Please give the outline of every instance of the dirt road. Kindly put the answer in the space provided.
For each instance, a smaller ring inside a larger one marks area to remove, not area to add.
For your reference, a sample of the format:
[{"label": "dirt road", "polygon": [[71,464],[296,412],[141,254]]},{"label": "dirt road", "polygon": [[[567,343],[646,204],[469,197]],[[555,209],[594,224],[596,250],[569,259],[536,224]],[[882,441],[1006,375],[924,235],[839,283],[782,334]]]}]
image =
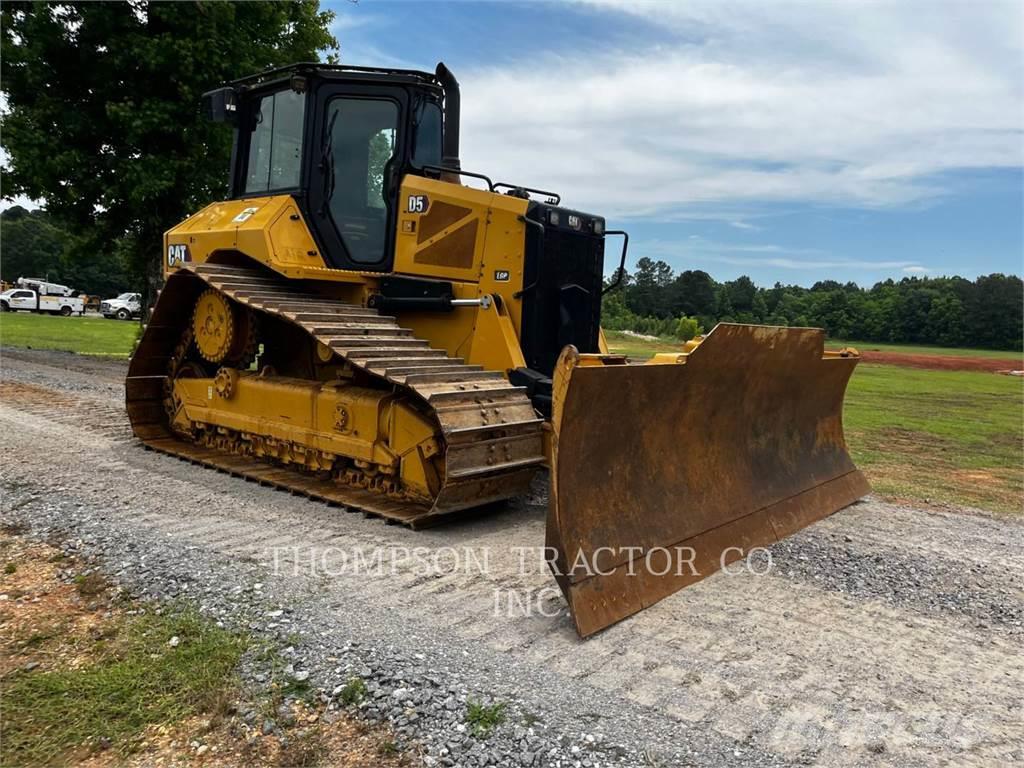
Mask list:
[{"label": "dirt road", "polygon": [[994,373],[1007,373],[1020,372],[1024,366],[1020,358],[998,358],[946,355],[935,355],[874,350],[862,350],[862,356],[865,363],[902,366],[932,370],[989,372]]},{"label": "dirt road", "polygon": [[[171,566],[169,552],[188,554],[172,566],[191,597],[214,602],[219,591],[239,602],[253,590],[241,581],[260,577],[311,640],[311,659],[329,674],[335,647],[387,648],[389,653],[408,655],[471,694],[508,702],[517,719],[503,725],[509,755],[428,748],[428,765],[556,764],[524,747],[534,737],[513,732],[529,726],[561,742],[569,765],[998,765],[1024,762],[1024,525],[1002,519],[899,507],[868,499],[774,547],[767,575],[720,573],[585,642],[578,640],[547,575],[532,554],[513,549],[543,545],[544,504],[522,502],[487,516],[416,533],[145,451],[132,440],[122,408],[124,364],[51,353],[4,350],[0,378],[0,438],[5,519],[76,531],[117,565],[118,579],[145,578]],[[386,552],[383,573],[352,567],[355,552]],[[415,732],[430,745],[444,744],[448,734]],[[507,608],[524,604],[537,595],[531,616]],[[421,559],[393,554],[424,546]],[[439,568],[426,573],[423,559]]]}]

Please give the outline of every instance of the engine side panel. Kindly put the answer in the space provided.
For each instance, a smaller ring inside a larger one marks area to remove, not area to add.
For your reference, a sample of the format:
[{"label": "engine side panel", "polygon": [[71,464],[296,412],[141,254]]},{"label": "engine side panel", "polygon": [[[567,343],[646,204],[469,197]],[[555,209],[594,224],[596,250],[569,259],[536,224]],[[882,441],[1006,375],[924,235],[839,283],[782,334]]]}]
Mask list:
[{"label": "engine side panel", "polygon": [[165,233],[163,270],[165,278],[187,264],[201,264],[226,253],[241,253],[290,279],[310,279],[361,284],[368,281],[364,273],[328,268],[315,243],[299,207],[291,195],[273,195],[213,203],[185,220]]}]

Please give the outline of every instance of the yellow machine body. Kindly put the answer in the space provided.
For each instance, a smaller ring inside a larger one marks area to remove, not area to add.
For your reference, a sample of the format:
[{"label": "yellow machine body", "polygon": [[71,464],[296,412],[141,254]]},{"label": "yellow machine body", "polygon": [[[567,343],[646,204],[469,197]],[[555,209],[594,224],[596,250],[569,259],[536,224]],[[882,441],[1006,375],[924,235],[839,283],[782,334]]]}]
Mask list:
[{"label": "yellow machine body", "polygon": [[[609,353],[602,334],[590,355],[566,344],[550,378],[549,413],[509,377],[527,366],[524,350],[528,198],[463,185],[454,179],[403,174],[396,199],[411,201],[395,213],[388,270],[339,269],[321,253],[303,205],[291,194],[243,195],[202,209],[165,233],[164,286],[128,372],[127,405],[135,434],[154,449],[418,527],[436,523],[446,515],[526,493],[539,470],[551,471],[547,544],[556,555],[551,564],[581,636],[590,635],[742,557],[850,504],[869,490],[845,449],[841,415],[844,391],[859,357],[855,351],[825,352],[822,330],[721,324],[704,337],[639,365]],[[450,312],[416,308],[378,311],[373,301],[392,278],[450,283]]]},{"label": "yellow machine body", "polygon": [[[411,176],[402,181],[401,197],[426,194],[432,202],[427,213],[400,212],[394,266],[394,274],[450,280],[457,300],[496,295],[501,301],[486,309],[461,311],[444,315],[428,312],[403,313],[401,323],[454,357],[498,371],[525,366],[519,343],[522,302],[511,287],[522,283],[525,224],[518,220],[526,213],[526,200],[446,182]],[[292,197],[283,195],[213,203],[172,229],[165,235],[165,277],[187,265],[215,261],[229,262],[239,253],[290,279],[323,281],[323,290],[344,300],[362,304],[373,294],[383,274],[327,268]],[[508,270],[513,278],[506,282],[494,282],[494,272]],[[172,255],[177,252],[190,254],[187,262]],[[187,245],[187,251],[174,250]]]}]

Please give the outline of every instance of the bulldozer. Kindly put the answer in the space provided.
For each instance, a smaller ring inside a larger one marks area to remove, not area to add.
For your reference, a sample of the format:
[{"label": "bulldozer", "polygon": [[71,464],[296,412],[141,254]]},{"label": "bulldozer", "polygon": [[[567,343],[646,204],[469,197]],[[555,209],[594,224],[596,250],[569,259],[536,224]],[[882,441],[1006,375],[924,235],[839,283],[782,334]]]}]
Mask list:
[{"label": "bulldozer", "polygon": [[[227,199],[209,204],[164,234],[162,285],[131,361],[126,382],[126,406],[134,434],[151,449],[416,529],[529,493],[533,483],[549,478],[545,552],[580,637],[586,637],[859,499],[869,487],[847,452],[842,427],[843,393],[859,358],[855,350],[826,351],[823,330],[720,323],[704,336],[640,363],[610,352],[601,327],[602,295],[618,289],[627,262],[628,234],[605,228],[605,218],[563,206],[559,194],[505,182],[463,167],[459,157],[460,93],[457,79],[442,62],[433,72],[300,62],[237,80],[203,95],[207,117],[231,126],[234,138]],[[606,279],[605,245],[620,247]]]}]

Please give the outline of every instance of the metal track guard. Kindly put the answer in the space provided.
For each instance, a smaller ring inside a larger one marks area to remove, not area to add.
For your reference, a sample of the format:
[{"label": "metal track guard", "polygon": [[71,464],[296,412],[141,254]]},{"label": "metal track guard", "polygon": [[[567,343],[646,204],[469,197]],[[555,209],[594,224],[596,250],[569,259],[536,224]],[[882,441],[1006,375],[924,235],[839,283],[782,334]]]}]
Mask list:
[{"label": "metal track guard", "polygon": [[550,509],[547,526],[547,546],[558,553],[552,569],[567,600],[579,634],[586,637],[713,573],[756,547],[770,544],[852,503],[870,490],[847,453],[842,427],[842,405],[846,385],[858,360],[856,353],[825,352],[823,330],[720,324],[692,351],[666,364],[629,365],[617,358],[578,354],[572,346],[565,348],[555,371]]}]

